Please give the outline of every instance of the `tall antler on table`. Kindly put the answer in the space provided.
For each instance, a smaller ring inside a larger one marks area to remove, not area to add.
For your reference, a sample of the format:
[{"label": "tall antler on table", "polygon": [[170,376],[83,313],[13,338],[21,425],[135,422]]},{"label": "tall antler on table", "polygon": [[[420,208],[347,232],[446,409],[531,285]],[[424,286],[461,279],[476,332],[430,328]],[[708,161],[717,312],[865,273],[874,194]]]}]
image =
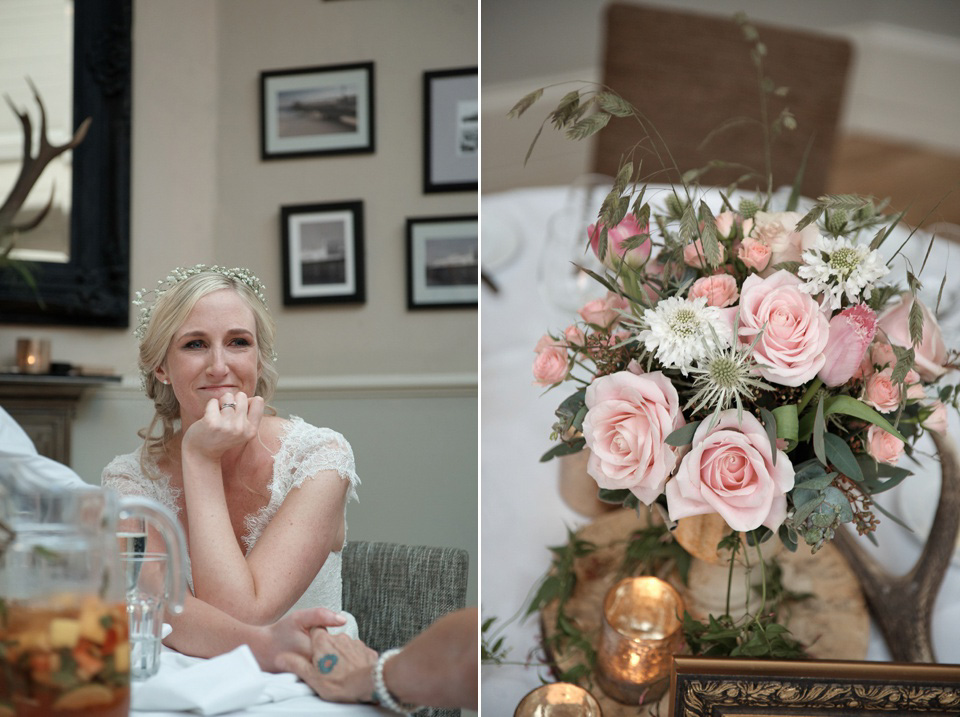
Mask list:
[{"label": "tall antler on table", "polygon": [[834,542],[846,558],[861,583],[869,606],[883,633],[892,657],[895,661],[916,662],[935,662],[931,636],[932,609],[956,545],[960,515],[960,462],[956,445],[948,438],[930,431],[941,459],[942,475],[939,503],[930,532],[922,552],[912,569],[903,576],[892,576],[858,545],[855,538],[845,531],[838,531]]},{"label": "tall antler on table", "polygon": [[36,228],[53,205],[53,191],[47,204],[39,214],[27,222],[18,225],[14,223],[14,218],[47,165],[60,154],[79,145],[85,137],[91,122],[91,118],[85,119],[69,141],[60,145],[52,145],[47,136],[47,124],[44,104],[36,88],[29,79],[27,80],[40,111],[40,133],[37,155],[33,156],[32,124],[29,115],[25,112],[20,112],[6,94],[5,98],[8,104],[19,119],[23,128],[24,137],[23,146],[23,160],[19,175],[12,189],[0,208],[0,257],[5,256],[12,247],[13,240],[7,237]]}]

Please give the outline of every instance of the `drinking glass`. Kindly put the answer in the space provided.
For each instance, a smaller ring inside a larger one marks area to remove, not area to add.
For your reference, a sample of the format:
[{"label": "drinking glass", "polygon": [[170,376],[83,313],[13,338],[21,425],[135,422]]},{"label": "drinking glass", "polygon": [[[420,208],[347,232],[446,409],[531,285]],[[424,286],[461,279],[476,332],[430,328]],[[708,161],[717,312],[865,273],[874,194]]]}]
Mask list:
[{"label": "drinking glass", "polygon": [[169,574],[167,568],[167,554],[161,553],[130,551],[121,554],[121,561],[127,581],[126,608],[129,624],[131,652],[130,666],[131,678],[135,680],[147,679],[158,672],[160,664],[161,632],[163,623],[165,604],[169,596]]}]

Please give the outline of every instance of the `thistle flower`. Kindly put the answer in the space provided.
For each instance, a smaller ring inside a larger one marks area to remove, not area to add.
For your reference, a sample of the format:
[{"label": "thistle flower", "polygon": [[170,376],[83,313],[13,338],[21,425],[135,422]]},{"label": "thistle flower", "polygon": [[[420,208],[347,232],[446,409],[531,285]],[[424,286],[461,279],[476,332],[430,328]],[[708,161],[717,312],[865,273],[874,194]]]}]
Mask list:
[{"label": "thistle flower", "polygon": [[798,270],[798,276],[806,282],[799,287],[805,292],[813,295],[823,293],[829,296],[831,309],[840,308],[844,294],[852,305],[870,297],[874,282],[889,273],[889,269],[878,252],[843,237],[833,239],[821,236],[813,246],[802,254],[803,263]]},{"label": "thistle flower", "polygon": [[718,307],[708,306],[706,297],[687,299],[675,296],[660,301],[654,308],[643,311],[642,321],[646,328],[637,333],[637,339],[644,344],[647,350],[653,352],[663,366],[679,368],[684,375],[688,374],[693,364],[730,345],[732,338],[732,330]]},{"label": "thistle flower", "polygon": [[696,391],[684,407],[685,412],[692,407],[692,414],[704,408],[712,408],[713,412],[709,427],[712,428],[719,418],[721,412],[735,405],[737,409],[738,421],[743,414],[743,400],[753,400],[757,390],[774,390],[774,387],[757,377],[757,364],[752,354],[752,346],[738,344],[715,351],[699,362],[698,366],[689,371],[694,380],[693,387]]}]

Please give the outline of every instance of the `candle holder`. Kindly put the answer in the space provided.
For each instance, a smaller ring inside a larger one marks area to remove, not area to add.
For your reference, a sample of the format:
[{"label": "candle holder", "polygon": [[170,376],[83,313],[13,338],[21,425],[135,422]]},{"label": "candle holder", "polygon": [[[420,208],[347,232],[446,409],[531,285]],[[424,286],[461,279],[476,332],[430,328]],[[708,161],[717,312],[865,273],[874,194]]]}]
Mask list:
[{"label": "candle holder", "polygon": [[597,654],[596,673],[597,682],[606,694],[618,702],[635,705],[655,701],[668,689],[672,656],[681,651],[683,644],[682,629],[683,601],[675,589],[667,583],[654,577],[635,577],[622,580],[609,590],[604,600],[600,643]]},{"label": "candle holder", "polygon": [[49,374],[50,367],[51,345],[48,339],[20,338],[17,341],[17,349],[16,358],[18,370],[22,373],[31,374]]},{"label": "candle holder", "polygon": [[543,685],[530,692],[521,700],[514,713],[514,717],[602,717],[602,710],[596,698],[587,690],[577,685],[569,683],[558,682]]}]

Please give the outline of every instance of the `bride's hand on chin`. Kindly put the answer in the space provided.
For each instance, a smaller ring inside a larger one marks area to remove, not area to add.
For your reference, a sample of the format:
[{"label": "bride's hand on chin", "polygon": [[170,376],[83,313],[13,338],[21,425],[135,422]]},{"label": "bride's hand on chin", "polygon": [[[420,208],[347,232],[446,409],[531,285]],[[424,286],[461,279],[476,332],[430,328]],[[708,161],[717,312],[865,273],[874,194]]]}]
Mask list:
[{"label": "bride's hand on chin", "polygon": [[206,405],[203,417],[191,425],[183,435],[183,451],[211,460],[219,460],[227,451],[241,446],[254,438],[257,434],[264,410],[264,399],[259,396],[248,397],[244,392],[225,393],[220,399],[211,399]]}]

